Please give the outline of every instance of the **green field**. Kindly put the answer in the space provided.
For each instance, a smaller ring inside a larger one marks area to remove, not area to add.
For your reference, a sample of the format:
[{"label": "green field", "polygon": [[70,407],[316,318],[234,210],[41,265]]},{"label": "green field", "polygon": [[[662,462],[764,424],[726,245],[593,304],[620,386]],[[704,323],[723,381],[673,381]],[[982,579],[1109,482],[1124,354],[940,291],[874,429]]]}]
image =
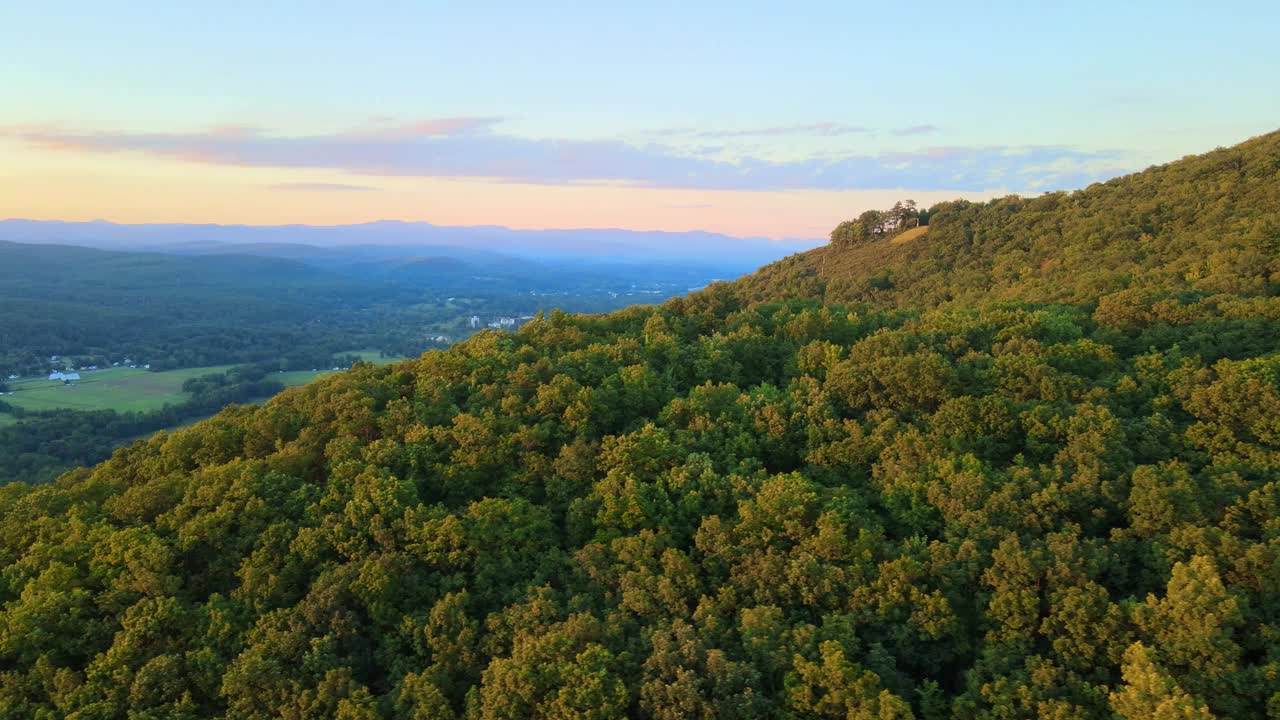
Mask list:
[{"label": "green field", "polygon": [[[225,371],[234,366],[219,365],[158,372],[129,368],[112,368],[95,371],[80,371],[81,381],[70,385],[37,377],[9,382],[12,393],[4,396],[3,400],[11,405],[33,411],[60,409],[85,410],[147,411],[159,409],[166,404],[179,404],[189,399],[189,394],[182,391],[183,382],[191,378]],[[305,384],[319,377],[334,374],[330,369],[271,372],[268,377],[289,387]],[[355,355],[374,364],[389,364],[404,359],[397,357],[380,357],[377,350],[345,351],[337,355]],[[0,412],[0,425],[15,422],[13,417]]]},{"label": "green field", "polygon": [[222,365],[157,372],[128,368],[113,368],[95,371],[80,371],[81,381],[70,385],[38,378],[10,382],[11,394],[4,397],[5,402],[32,411],[58,409],[88,410],[148,411],[185,401],[189,396],[180,389],[187,379],[226,370],[233,366]]},{"label": "green field", "polygon": [[[305,384],[315,379],[334,374],[332,369],[317,369],[315,370],[298,370],[269,373],[269,379],[280,382],[287,387],[291,387]],[[401,356],[380,357],[378,350],[355,350],[336,353],[337,356],[357,355],[362,361],[370,362],[376,365],[385,365],[395,363],[407,359]]]},{"label": "green field", "polygon": [[337,353],[338,356],[353,355],[359,356],[361,360],[370,362],[376,365],[382,365],[396,363],[407,358],[401,356],[380,357],[378,350],[356,350]]}]

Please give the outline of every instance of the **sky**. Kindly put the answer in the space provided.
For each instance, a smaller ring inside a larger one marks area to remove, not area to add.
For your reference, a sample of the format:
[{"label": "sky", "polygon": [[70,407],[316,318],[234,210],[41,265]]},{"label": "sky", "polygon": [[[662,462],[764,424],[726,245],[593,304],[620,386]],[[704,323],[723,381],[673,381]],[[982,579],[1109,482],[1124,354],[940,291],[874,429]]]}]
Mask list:
[{"label": "sky", "polygon": [[14,2],[0,2],[0,218],[249,224],[344,224],[390,219],[535,228],[701,229],[745,237],[812,238],[866,209],[909,198],[921,203],[1071,189],[1277,129],[1280,3],[1270,2],[857,2],[377,2]]}]

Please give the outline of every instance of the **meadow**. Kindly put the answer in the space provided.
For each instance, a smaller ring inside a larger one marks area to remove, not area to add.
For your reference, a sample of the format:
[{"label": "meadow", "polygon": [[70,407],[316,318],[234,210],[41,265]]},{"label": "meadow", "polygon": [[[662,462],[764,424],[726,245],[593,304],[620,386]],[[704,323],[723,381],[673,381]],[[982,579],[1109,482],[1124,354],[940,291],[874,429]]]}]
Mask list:
[{"label": "meadow", "polygon": [[[9,381],[11,393],[2,397],[5,402],[29,411],[64,409],[86,411],[105,410],[146,412],[159,409],[168,404],[176,405],[190,399],[191,395],[182,390],[183,383],[188,379],[226,371],[234,365],[216,365],[157,372],[142,369],[116,367],[93,371],[80,371],[81,380],[69,385],[43,378],[31,378]],[[268,378],[289,387],[300,385],[335,372],[327,370],[302,370],[271,373]],[[357,356],[376,364],[388,364],[402,358],[379,357],[378,351],[360,350],[340,354]],[[14,417],[0,412],[0,425],[13,423]]]},{"label": "meadow", "polygon": [[[305,384],[318,378],[328,376],[341,371],[335,371],[331,369],[315,369],[313,370],[295,370],[269,373],[268,378],[281,383],[287,387],[292,387]],[[376,365],[384,365],[394,363],[406,359],[402,356],[381,356],[377,350],[357,350],[342,352],[335,354],[340,357],[351,356],[356,356],[362,361],[369,362]]]},{"label": "meadow", "polygon": [[68,384],[37,377],[10,382],[11,393],[3,399],[10,404],[31,411],[66,409],[87,411],[109,409],[122,412],[133,411],[143,412],[162,408],[166,404],[179,404],[190,396],[181,389],[187,379],[228,370],[229,364],[158,372],[124,367],[80,372],[81,380]]}]

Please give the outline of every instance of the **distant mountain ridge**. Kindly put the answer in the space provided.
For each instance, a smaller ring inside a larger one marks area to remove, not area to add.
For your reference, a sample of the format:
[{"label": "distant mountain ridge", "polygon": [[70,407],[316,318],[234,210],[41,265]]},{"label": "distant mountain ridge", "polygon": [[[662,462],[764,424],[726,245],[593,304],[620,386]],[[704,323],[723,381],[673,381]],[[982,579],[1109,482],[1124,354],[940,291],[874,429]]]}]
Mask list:
[{"label": "distant mountain ridge", "polygon": [[73,244],[106,249],[189,252],[198,248],[208,253],[219,245],[247,245],[276,252],[304,252],[295,245],[322,248],[365,246],[448,248],[457,251],[504,254],[528,259],[662,260],[695,261],[737,259],[744,270],[821,244],[821,240],[803,239],[774,241],[760,238],[737,238],[709,232],[671,232],[610,229],[521,230],[498,226],[439,226],[424,222],[381,221],[362,224],[331,226],[288,225],[266,226],[198,224],[120,224],[103,221],[83,222],[43,221],[14,219],[0,221],[0,240],[29,243]]}]

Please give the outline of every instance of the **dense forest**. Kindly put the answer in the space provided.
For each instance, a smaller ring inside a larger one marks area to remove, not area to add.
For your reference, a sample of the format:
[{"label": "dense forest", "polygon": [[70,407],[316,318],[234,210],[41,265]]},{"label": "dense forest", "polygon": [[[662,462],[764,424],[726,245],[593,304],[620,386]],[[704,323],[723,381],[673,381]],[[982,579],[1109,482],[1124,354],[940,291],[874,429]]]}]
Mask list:
[{"label": "dense forest", "polygon": [[117,451],[109,461],[40,486],[14,483],[0,490],[0,717],[18,718],[911,718],[1196,720],[1280,716],[1280,133],[1067,194],[899,209],[842,224],[830,245],[680,299],[593,317],[550,312],[515,333],[490,332],[400,365],[358,368]]}]

